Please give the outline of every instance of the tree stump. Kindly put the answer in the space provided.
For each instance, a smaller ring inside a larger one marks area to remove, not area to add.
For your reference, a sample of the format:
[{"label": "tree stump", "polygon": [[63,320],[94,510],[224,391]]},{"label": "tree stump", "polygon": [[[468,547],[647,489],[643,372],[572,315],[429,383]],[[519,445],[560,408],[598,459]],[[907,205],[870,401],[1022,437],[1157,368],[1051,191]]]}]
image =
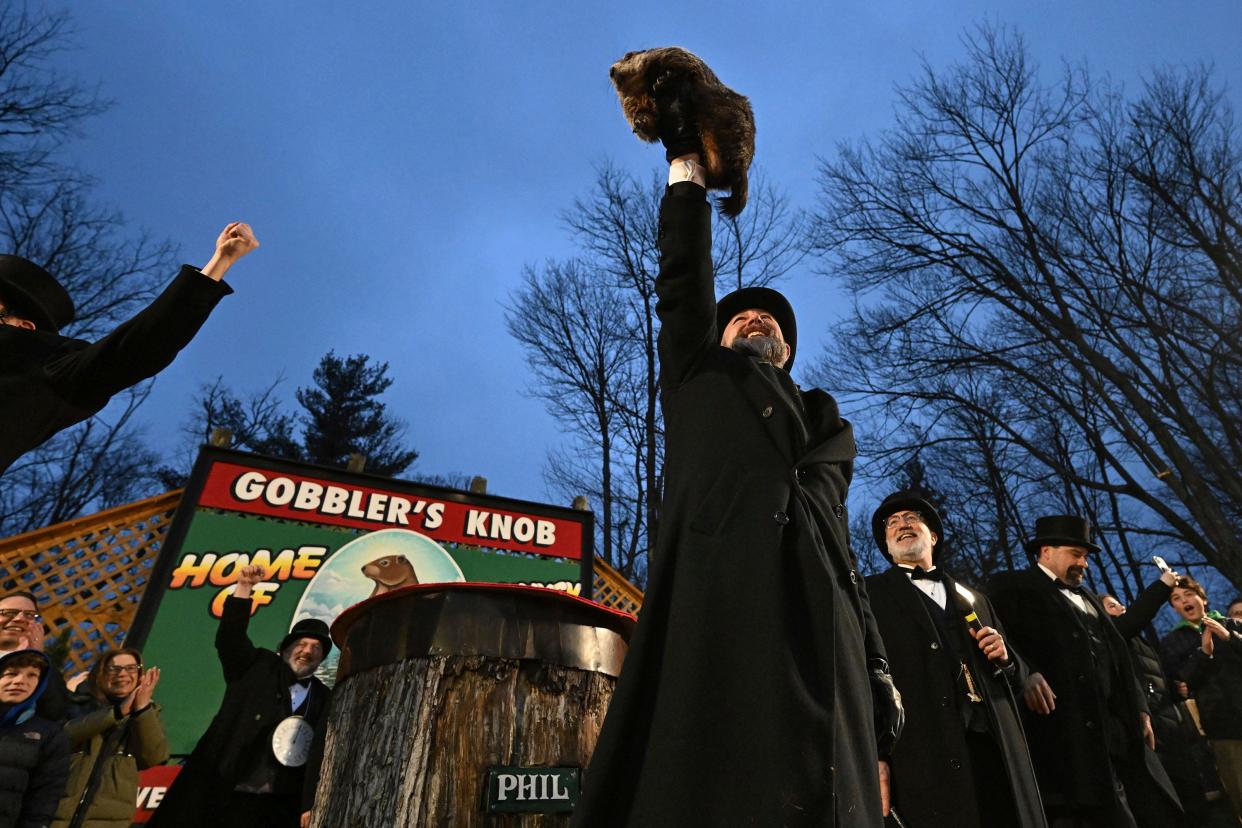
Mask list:
[{"label": "tree stump", "polygon": [[605,716],[633,624],[633,617],[546,589],[475,584],[411,586],[376,597],[349,609],[333,625],[333,636],[342,650],[329,720],[313,823],[316,828],[375,828],[379,826],[567,826],[570,814],[486,814],[487,770],[494,767],[586,767]]}]

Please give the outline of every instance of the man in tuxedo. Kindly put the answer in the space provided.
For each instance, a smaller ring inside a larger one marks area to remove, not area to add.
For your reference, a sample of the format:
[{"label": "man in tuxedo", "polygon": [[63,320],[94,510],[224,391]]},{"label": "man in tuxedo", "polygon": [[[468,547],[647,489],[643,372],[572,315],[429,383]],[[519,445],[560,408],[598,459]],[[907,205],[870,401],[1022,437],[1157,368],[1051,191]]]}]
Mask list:
[{"label": "man in tuxedo", "polygon": [[1123,780],[1172,788],[1162,771],[1145,766],[1144,739],[1154,741],[1146,702],[1136,681],[1129,651],[1097,596],[1082,586],[1093,553],[1101,551],[1090,539],[1090,522],[1078,516],[1058,515],[1037,518],[1034,537],[1025,547],[1035,565],[1025,570],[1003,573],[993,579],[987,590],[1015,648],[1021,652],[1030,672],[1024,684],[1024,724],[1051,828],[1134,828],[1136,822],[1128,802]]},{"label": "man in tuxedo", "polygon": [[226,599],[215,643],[227,685],[221,707],[148,824],[153,828],[205,828],[224,825],[230,828],[296,828],[309,810],[316,780],[308,777],[306,751],[288,748],[305,744],[297,729],[308,728],[305,738],[311,740],[326,723],[330,691],[313,673],[332,648],[328,627],[319,619],[302,619],[284,638],[275,652],[253,646],[247,634],[253,586],[264,579],[264,567],[253,565],[242,568],[233,595]]},{"label": "man in tuxedo", "polygon": [[887,760],[891,767],[891,791],[893,810],[909,825],[950,825],[966,828],[997,826],[1044,828],[1046,823],[1014,693],[1020,693],[1026,670],[1010,649],[987,597],[958,583],[937,564],[943,533],[941,519],[934,506],[913,492],[897,492],[887,497],[871,517],[875,542],[894,564],[888,571],[865,579],[895,682],[907,712],[906,728]]}]

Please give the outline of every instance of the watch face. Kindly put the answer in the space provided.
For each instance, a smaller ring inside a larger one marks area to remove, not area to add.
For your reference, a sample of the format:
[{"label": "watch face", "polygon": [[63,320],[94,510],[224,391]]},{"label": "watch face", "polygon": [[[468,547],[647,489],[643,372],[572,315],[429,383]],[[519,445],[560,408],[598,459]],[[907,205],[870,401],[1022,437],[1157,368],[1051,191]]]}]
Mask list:
[{"label": "watch face", "polygon": [[271,741],[273,754],[279,763],[287,767],[301,767],[306,763],[313,738],[313,729],[303,716],[290,716],[279,723],[273,733]]}]

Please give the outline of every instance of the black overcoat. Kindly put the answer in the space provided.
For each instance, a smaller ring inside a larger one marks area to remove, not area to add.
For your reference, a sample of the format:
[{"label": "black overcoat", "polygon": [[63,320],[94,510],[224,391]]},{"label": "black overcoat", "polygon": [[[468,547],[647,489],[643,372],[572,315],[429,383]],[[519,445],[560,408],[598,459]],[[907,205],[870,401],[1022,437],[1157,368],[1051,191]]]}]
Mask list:
[{"label": "black overcoat", "polygon": [[[1105,726],[1108,709],[1096,681],[1086,625],[1080,612],[1063,596],[1053,580],[1036,565],[1026,570],[1002,573],[990,581],[987,592],[1011,639],[1032,673],[1042,673],[1056,695],[1054,712],[1046,716],[1034,714],[1022,703],[1023,721],[1045,805],[1100,807],[1109,804],[1114,798]],[[1125,641],[1111,623],[1098,597],[1084,589],[1083,595],[1099,614],[1114,670],[1112,682],[1117,694],[1117,716],[1126,725],[1123,742],[1124,766],[1115,769],[1127,784],[1157,785],[1172,803],[1178,802],[1172,786],[1155,756],[1143,745],[1140,714],[1148,712]]]},{"label": "black overcoat", "polygon": [[[901,694],[906,714],[906,726],[891,756],[893,805],[908,828],[952,825],[956,828],[991,828],[980,825],[974,779],[967,771],[969,761],[963,721],[955,701],[959,689],[944,669],[940,638],[923,598],[903,569],[895,567],[865,580],[871,603],[885,645],[894,681]],[[971,648],[970,667],[1007,772],[1019,822],[1015,828],[1045,828],[1046,821],[1013,687],[1021,688],[1026,671],[1014,647],[1008,647],[1013,666],[1008,676],[996,674],[996,669],[976,647]],[[983,625],[994,627],[1011,644],[988,599],[980,592],[961,587],[945,573],[948,617],[965,631],[964,615],[973,607]],[[968,606],[967,594],[975,600]]]},{"label": "black overcoat", "polygon": [[574,822],[575,826],[880,825],[875,736],[866,659],[884,654],[848,544],[845,501],[855,450],[852,432],[827,392],[792,388],[784,400],[773,383],[776,369],[718,345],[710,245],[710,212],[702,188],[687,183],[672,186],[662,202],[660,221],[661,267],[657,282],[662,399],[666,432],[666,482],[658,542],[650,561],[649,583],[630,651],[588,772]]},{"label": "black overcoat", "polygon": [[[225,696],[218,711],[148,824],[153,828],[206,828],[220,825],[215,809],[221,807],[256,753],[270,750],[271,729],[291,713],[290,685],[295,681],[292,670],[275,652],[255,647],[246,634],[252,601],[231,597],[226,599],[215,642],[226,682]],[[312,676],[306,719],[318,729],[325,724],[331,690]],[[298,773],[299,794],[302,781]]]},{"label": "black overcoat", "polygon": [[188,344],[220,299],[232,291],[225,283],[213,280],[190,266],[184,266],[178,276],[149,306],[96,343],[65,337],[49,331],[33,331],[0,324],[0,475],[23,453],[31,450],[61,430],[86,419],[102,409],[114,394],[160,372]]}]

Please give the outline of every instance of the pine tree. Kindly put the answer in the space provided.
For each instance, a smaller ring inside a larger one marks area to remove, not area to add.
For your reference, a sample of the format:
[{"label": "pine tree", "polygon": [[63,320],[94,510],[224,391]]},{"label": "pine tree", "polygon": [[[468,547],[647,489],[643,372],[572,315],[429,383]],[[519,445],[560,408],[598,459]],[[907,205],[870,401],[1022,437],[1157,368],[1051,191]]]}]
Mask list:
[{"label": "pine tree", "polygon": [[341,358],[330,350],[321,360],[313,375],[313,387],[299,387],[295,396],[305,411],[302,418],[305,426],[303,441],[307,461],[324,465],[346,466],[352,453],[366,455],[366,469],[369,473],[387,476],[397,475],[411,465],[418,456],[417,452],[404,446],[405,424],[387,414],[386,405],[377,398],[394,382],[387,375],[388,363],[371,364],[369,355],[361,354]]}]

